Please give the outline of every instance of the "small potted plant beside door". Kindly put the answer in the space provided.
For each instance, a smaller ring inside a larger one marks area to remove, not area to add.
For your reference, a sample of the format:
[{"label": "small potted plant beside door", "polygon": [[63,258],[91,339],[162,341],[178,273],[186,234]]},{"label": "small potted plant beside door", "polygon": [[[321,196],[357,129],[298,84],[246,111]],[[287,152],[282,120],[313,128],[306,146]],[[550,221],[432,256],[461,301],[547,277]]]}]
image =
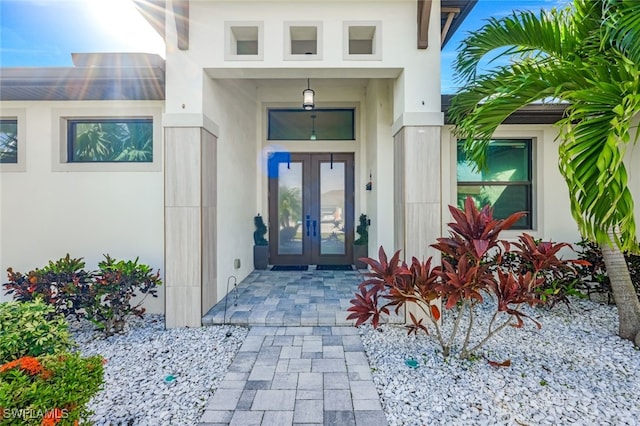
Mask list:
[{"label": "small potted plant beside door", "polygon": [[256,229],[253,234],[254,238],[254,249],[253,253],[254,261],[254,269],[267,269],[269,256],[269,251],[268,242],[265,238],[265,234],[267,233],[267,228],[263,220],[262,216],[259,214],[254,217],[254,224]]},{"label": "small potted plant beside door", "polygon": [[368,232],[369,220],[366,214],[361,214],[359,218],[359,223],[357,227],[356,226],[356,231],[359,236],[353,243],[353,252],[354,262],[356,269],[367,269],[367,264],[359,260],[360,258],[364,258],[368,257]]}]

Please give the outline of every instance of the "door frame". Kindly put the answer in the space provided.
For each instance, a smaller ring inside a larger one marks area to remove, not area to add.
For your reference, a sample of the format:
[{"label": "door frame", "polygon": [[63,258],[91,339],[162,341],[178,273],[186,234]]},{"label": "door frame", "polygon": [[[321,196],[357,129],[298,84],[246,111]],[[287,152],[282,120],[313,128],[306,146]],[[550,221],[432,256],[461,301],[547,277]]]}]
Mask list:
[{"label": "door frame", "polygon": [[[301,152],[285,153],[279,152],[269,159],[268,200],[269,221],[270,263],[275,265],[298,264],[353,264],[353,244],[355,224],[355,152],[328,153],[324,152]],[[301,220],[302,236],[302,254],[291,255],[283,254],[278,254],[279,241],[278,206],[277,198],[278,190],[277,164],[286,161],[302,163],[302,216]],[[321,230],[320,168],[322,163],[328,163],[333,161],[345,163],[345,195],[343,216],[344,242],[344,254],[321,254],[321,248],[322,234]],[[316,230],[314,234],[314,221]]]}]

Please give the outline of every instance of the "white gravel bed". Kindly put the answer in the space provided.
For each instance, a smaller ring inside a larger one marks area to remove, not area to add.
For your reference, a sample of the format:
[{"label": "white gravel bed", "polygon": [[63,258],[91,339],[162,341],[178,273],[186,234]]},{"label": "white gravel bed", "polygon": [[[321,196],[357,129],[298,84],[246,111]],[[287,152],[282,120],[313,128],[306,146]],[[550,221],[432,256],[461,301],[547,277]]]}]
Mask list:
[{"label": "white gravel bed", "polygon": [[[589,301],[576,299],[571,302],[571,315],[563,305],[550,310],[526,309],[543,327],[538,330],[529,320],[522,329],[507,327],[477,353],[477,359],[461,361],[455,355],[443,360],[438,343],[428,335],[407,336],[404,327],[384,324],[377,332],[370,326],[361,326],[361,335],[372,370],[374,380],[390,425],[470,424],[541,425],[571,424],[588,425],[640,425],[640,352],[631,342],[617,338],[617,312],[614,306],[600,305]],[[500,361],[511,360],[511,367],[491,367],[486,360]],[[418,368],[410,368],[404,363],[408,358],[418,361]]]},{"label": "white gravel bed", "polygon": [[[164,329],[164,317],[157,315],[146,315],[144,320],[132,319],[124,334],[105,338],[88,323],[73,323],[70,329],[82,353],[86,355],[99,354],[106,358],[105,371],[105,382],[102,391],[93,398],[89,406],[94,413],[92,420],[97,425],[193,425],[198,423],[208,400],[223,378],[238,349],[244,340],[248,330],[242,327],[228,326],[215,326],[196,328]],[[166,376],[172,376],[176,379],[166,384]],[[232,336],[225,336],[230,331]]]}]

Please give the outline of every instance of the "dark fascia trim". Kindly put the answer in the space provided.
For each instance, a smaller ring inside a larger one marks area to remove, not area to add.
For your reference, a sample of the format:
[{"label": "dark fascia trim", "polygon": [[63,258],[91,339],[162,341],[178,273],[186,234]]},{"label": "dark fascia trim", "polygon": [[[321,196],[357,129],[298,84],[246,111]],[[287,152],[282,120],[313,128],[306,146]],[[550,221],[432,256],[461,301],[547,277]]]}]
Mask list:
[{"label": "dark fascia trim", "polygon": [[175,22],[178,39],[177,42],[177,46],[179,50],[189,50],[189,0],[173,0],[173,9],[175,18]]},{"label": "dark fascia trim", "polygon": [[417,0],[417,49],[427,49],[429,42],[428,38],[429,24],[432,6],[432,0]]},{"label": "dark fascia trim", "polygon": [[[452,8],[460,8],[460,13],[456,16],[455,16],[447,33],[442,41],[441,48],[443,48],[455,33],[460,26],[477,3],[478,0],[441,0],[441,8],[447,7]],[[446,16],[440,19],[446,20]]]},{"label": "dark fascia trim", "polygon": [[[551,103],[539,104],[530,104],[511,114],[502,124],[554,124],[564,116],[567,104],[557,103]],[[442,95],[442,108],[445,118],[445,124],[452,124],[450,120],[448,111],[451,104],[452,95]]]}]

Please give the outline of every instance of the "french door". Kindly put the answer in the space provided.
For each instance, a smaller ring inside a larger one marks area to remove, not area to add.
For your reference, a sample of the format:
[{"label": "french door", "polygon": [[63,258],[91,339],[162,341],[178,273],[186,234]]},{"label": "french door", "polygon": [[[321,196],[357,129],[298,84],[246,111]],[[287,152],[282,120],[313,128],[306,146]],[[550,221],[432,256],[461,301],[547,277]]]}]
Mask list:
[{"label": "french door", "polygon": [[330,154],[320,153],[272,153],[269,158],[269,228],[270,264],[352,264],[352,251],[354,215],[354,174],[353,153]]}]

